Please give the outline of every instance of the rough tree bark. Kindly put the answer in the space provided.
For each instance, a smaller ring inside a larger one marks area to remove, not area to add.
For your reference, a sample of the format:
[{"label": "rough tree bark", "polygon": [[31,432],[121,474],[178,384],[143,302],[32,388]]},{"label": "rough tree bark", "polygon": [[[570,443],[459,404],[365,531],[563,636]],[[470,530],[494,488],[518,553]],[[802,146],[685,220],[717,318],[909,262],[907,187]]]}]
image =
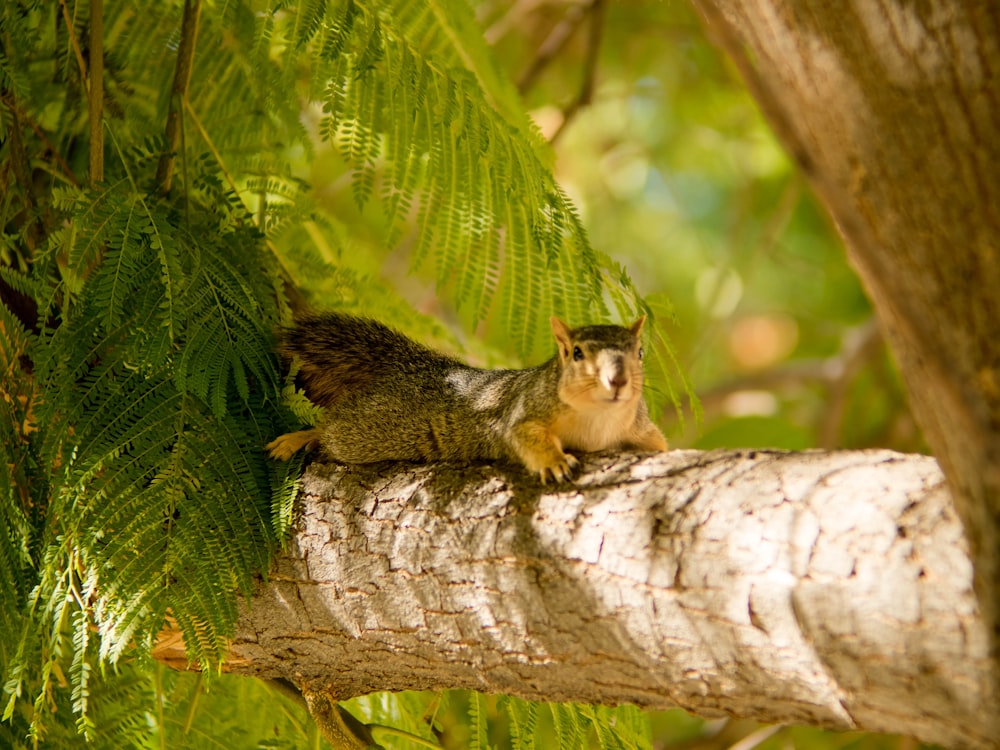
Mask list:
[{"label": "rough tree bark", "polygon": [[291,547],[242,612],[228,664],[232,671],[289,679],[309,693],[326,692],[338,699],[384,690],[464,687],[541,699],[685,707],[707,716],[722,712],[773,721],[900,732],[952,746],[987,747],[997,742],[982,718],[994,704],[988,641],[973,595],[971,562],[939,468],[932,458],[886,452],[807,453],[678,451],[666,454],[587,457],[582,478],[574,485],[545,489],[516,469],[500,466],[311,466],[304,479],[301,514]]},{"label": "rough tree bark", "polygon": [[767,118],[806,174],[843,235],[851,259],[866,286],[902,371],[916,416],[944,470],[973,549],[980,605],[992,630],[992,652],[1000,664],[1000,341],[997,331],[1000,301],[1000,4],[983,0],[853,0],[841,4],[816,0],[693,0],[719,44],[736,64]]}]

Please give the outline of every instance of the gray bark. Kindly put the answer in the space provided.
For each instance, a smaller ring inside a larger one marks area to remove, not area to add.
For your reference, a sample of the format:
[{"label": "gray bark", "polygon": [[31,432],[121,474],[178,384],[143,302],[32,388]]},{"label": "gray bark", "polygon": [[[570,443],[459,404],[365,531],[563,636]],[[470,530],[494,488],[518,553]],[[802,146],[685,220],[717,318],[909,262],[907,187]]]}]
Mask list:
[{"label": "gray bark", "polygon": [[342,699],[379,690],[467,688],[551,701],[630,702],[649,707],[681,706],[702,715],[733,714],[767,721],[904,733],[950,746],[996,747],[991,718],[997,714],[987,636],[972,589],[972,563],[940,469],[934,459],[882,451],[829,453],[675,451],[667,454],[587,457],[577,484],[544,487],[503,466],[311,466],[304,477],[301,512],[290,547],[242,612],[228,667],[237,672],[290,679],[301,687]]}]

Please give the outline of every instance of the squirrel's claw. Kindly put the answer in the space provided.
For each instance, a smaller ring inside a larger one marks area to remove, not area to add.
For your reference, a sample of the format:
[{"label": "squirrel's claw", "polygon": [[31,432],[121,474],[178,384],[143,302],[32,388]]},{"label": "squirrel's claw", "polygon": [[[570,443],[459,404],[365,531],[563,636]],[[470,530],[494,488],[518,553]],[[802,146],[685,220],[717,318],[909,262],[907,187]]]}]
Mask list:
[{"label": "squirrel's claw", "polygon": [[563,454],[562,459],[548,466],[543,466],[539,471],[541,483],[546,485],[548,478],[552,478],[554,482],[570,481],[575,469],[579,463],[577,459],[571,454]]}]

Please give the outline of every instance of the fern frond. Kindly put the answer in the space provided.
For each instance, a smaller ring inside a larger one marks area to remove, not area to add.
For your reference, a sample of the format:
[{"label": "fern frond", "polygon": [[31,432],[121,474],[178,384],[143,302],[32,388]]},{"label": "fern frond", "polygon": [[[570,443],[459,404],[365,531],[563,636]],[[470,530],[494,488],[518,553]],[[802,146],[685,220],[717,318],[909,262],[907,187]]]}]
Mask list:
[{"label": "fern frond", "polygon": [[512,748],[519,750],[532,750],[536,747],[535,738],[538,716],[538,703],[517,699],[505,695],[500,701],[498,705],[502,707],[509,723]]},{"label": "fern frond", "polygon": [[525,135],[540,157],[548,150],[537,129],[528,117],[515,87],[500,69],[483,36],[470,5],[462,0],[431,0],[427,2],[414,2],[410,0],[397,0],[391,3],[391,14],[402,37],[423,55],[451,68],[465,70],[474,76],[477,87],[482,90],[490,108],[499,113],[512,129]]},{"label": "fern frond", "polygon": [[[496,301],[505,330],[515,330],[515,347],[524,356],[539,352],[542,341],[533,311],[544,309],[557,311],[583,291],[581,308],[592,309],[609,281],[570,202],[554,182],[532,126],[519,116],[509,120],[503,106],[508,86],[488,73],[490,66],[470,51],[477,45],[455,35],[463,21],[442,21],[440,12],[451,3],[422,4],[402,2],[394,6],[392,14],[353,14],[350,29],[336,37],[343,56],[330,70],[320,133],[334,142],[354,170],[352,188],[359,206],[371,195],[372,169],[377,154],[386,162],[381,197],[385,203],[390,238],[398,238],[404,213],[417,203],[417,237],[411,261],[416,269],[432,254],[438,286],[449,294],[471,323],[486,318]],[[637,295],[631,286],[622,288],[637,307]],[[579,256],[579,262],[559,263],[566,254]],[[466,19],[467,9],[455,9],[454,19]],[[392,104],[393,118],[385,119],[386,101]]]},{"label": "fern frond", "polygon": [[77,715],[77,729],[88,740],[93,738],[95,727],[88,711],[88,707],[90,695],[90,676],[91,668],[88,651],[90,628],[89,616],[85,609],[77,609],[72,616],[72,622],[73,658],[71,668],[72,686],[72,704],[73,710]]},{"label": "fern frond", "polygon": [[0,89],[11,91],[16,99],[21,100],[27,100],[31,97],[30,90],[30,85],[28,80],[12,63],[5,53],[0,50]]},{"label": "fern frond", "polygon": [[555,733],[558,738],[560,747],[569,750],[580,746],[580,738],[585,735],[586,729],[580,716],[574,705],[563,703],[554,703],[548,705],[555,729]]},{"label": "fern frond", "polygon": [[[23,372],[23,361],[29,357],[32,350],[33,339],[17,317],[4,304],[0,303],[0,398],[0,589],[5,595],[5,605],[0,610],[0,636],[4,645],[0,649],[5,652],[17,640],[20,627],[19,616],[36,581],[32,549],[38,543],[32,517],[48,489],[44,480],[32,481],[40,463],[30,441],[30,434],[34,429],[31,412],[35,395],[30,382]],[[5,278],[13,279],[17,274],[5,274]]]},{"label": "fern frond", "polygon": [[487,717],[485,715],[486,709],[484,695],[472,691],[469,695],[469,707],[468,707],[470,730],[469,750],[489,750],[488,737],[487,731],[488,727]]},{"label": "fern frond", "polygon": [[304,0],[299,3],[296,14],[295,27],[291,35],[296,46],[300,49],[304,48],[316,36],[320,29],[327,11],[327,0]]},{"label": "fern frond", "polygon": [[272,353],[266,345],[270,338],[268,331],[262,329],[261,318],[253,299],[237,283],[235,273],[219,273],[219,266],[226,266],[222,258],[210,258],[216,263],[204,266],[193,283],[187,303],[190,307],[189,337],[173,372],[179,390],[188,391],[211,404],[214,415],[221,417],[229,410],[227,399],[232,387],[245,404],[250,400],[250,375],[260,387],[271,389],[277,388]]}]

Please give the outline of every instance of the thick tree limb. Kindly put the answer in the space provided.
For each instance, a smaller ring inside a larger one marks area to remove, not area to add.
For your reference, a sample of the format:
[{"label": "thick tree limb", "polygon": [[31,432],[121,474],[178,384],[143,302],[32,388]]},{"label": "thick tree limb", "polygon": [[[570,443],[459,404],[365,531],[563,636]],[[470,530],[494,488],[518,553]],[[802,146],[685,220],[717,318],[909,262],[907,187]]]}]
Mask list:
[{"label": "thick tree limb", "polygon": [[243,611],[229,664],[234,671],[293,681],[307,692],[327,692],[336,700],[380,690],[464,687],[548,700],[631,702],[650,707],[682,706],[702,714],[731,713],[768,721],[899,732],[951,746],[996,747],[996,699],[986,633],[973,595],[971,562],[939,468],[932,458],[885,452],[806,453],[678,451],[650,456],[589,457],[577,484],[543,488],[510,466],[312,466],[304,476],[301,515],[289,550]]}]

